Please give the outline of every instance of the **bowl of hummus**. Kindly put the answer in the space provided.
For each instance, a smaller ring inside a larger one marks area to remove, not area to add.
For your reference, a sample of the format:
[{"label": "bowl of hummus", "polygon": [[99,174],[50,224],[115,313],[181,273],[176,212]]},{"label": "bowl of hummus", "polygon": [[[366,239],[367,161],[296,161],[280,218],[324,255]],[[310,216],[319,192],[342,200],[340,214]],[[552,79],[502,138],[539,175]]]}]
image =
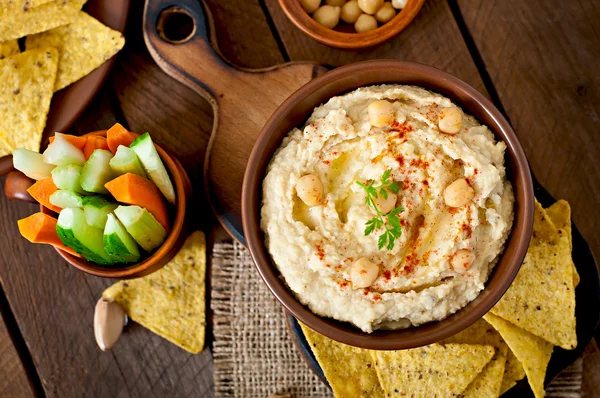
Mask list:
[{"label": "bowl of hummus", "polygon": [[280,106],[265,125],[252,152],[245,175],[242,196],[242,213],[245,237],[258,270],[273,294],[295,317],[318,332],[343,343],[370,349],[405,349],[430,344],[460,332],[485,314],[500,299],[515,277],[524,258],[531,234],[533,199],[531,176],[523,150],[508,122],[489,101],[469,85],[444,72],[419,64],[387,60],[363,62],[342,67],[315,79],[297,91]]}]

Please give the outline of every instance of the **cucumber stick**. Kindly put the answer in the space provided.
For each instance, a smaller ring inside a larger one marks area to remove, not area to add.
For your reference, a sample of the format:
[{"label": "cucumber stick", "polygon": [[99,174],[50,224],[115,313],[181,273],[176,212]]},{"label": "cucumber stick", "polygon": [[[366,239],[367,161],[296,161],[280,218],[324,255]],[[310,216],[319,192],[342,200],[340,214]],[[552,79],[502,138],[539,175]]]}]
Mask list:
[{"label": "cucumber stick", "polygon": [[136,174],[147,179],[147,176],[141,163],[136,153],[131,148],[121,145],[120,144],[114,156],[110,161],[109,164],[115,175],[122,175],[128,173]]},{"label": "cucumber stick", "polygon": [[104,184],[113,179],[114,175],[109,165],[109,163],[113,156],[110,151],[100,149],[96,149],[85,163],[82,170],[80,180],[81,186],[85,191],[104,194],[109,194],[108,190],[104,186]]},{"label": "cucumber stick", "polygon": [[110,265],[113,263],[110,256],[106,252],[104,248],[103,237],[103,230],[90,226],[86,223],[83,210],[79,208],[64,208],[59,215],[56,230],[63,244],[71,248],[83,256],[89,261],[102,265]]},{"label": "cucumber stick", "polygon": [[80,184],[80,178],[82,167],[77,165],[63,165],[55,168],[52,172],[52,178],[55,185],[60,189],[68,190],[83,194],[85,193]]},{"label": "cucumber stick", "polygon": [[83,198],[83,208],[86,221],[89,225],[97,228],[104,229],[107,221],[107,217],[118,205],[107,200],[100,196],[91,196]]},{"label": "cucumber stick", "polygon": [[39,153],[26,149],[17,149],[12,152],[13,158],[13,164],[14,168],[20,171],[30,178],[38,180],[50,177],[52,171],[55,167],[55,165],[49,164],[44,162],[43,155]]},{"label": "cucumber stick", "polygon": [[130,146],[130,147],[137,155],[144,168],[146,173],[150,179],[159,189],[168,201],[170,203],[174,205],[176,201],[175,191],[167,171],[159,155],[149,134],[150,133],[145,133],[136,139]]},{"label": "cucumber stick", "polygon": [[56,165],[64,165],[68,164],[83,165],[85,162],[85,157],[82,151],[69,142],[62,134],[56,132],[54,140],[43,153],[44,162]]},{"label": "cucumber stick", "polygon": [[166,237],[167,233],[164,228],[154,217],[151,213],[141,207],[140,206],[119,206],[115,209],[114,213],[129,233],[140,246],[145,250],[149,252],[162,244]]},{"label": "cucumber stick", "polygon": [[103,236],[105,249],[108,254],[115,263],[130,263],[137,262],[141,256],[136,242],[119,221],[113,214],[108,214]]},{"label": "cucumber stick", "polygon": [[79,194],[75,192],[61,189],[53,193],[49,198],[51,204],[58,207],[62,209],[69,208],[79,208],[83,207],[83,197]]}]

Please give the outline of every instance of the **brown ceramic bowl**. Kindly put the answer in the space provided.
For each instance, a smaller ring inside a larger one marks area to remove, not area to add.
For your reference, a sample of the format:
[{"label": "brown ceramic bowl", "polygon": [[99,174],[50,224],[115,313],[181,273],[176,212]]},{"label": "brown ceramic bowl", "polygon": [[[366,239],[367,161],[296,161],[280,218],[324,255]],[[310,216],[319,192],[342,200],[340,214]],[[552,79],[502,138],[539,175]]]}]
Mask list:
[{"label": "brown ceramic bowl", "polygon": [[425,0],[408,0],[407,5],[390,21],[369,32],[359,33],[355,32],[353,26],[346,24],[340,20],[340,24],[335,29],[330,29],[316,22],[302,7],[299,0],[279,0],[280,5],[286,15],[294,25],[311,38],[323,44],[333,47],[344,49],[358,49],[371,47],[384,42],[397,35],[409,25],[419,12]]},{"label": "brown ceramic bowl", "polygon": [[[158,152],[173,181],[177,197],[177,201],[174,211],[170,213],[172,227],[164,243],[151,255],[138,263],[121,267],[101,266],[56,248],[57,253],[70,264],[80,270],[92,275],[109,278],[127,279],[140,277],[156,271],[169,262],[177,253],[183,244],[186,238],[185,218],[187,201],[191,195],[191,184],[185,171],[178,161],[159,146],[155,145]],[[41,211],[47,214],[56,215],[52,210],[40,205]],[[92,135],[106,136],[106,130],[85,134]]]},{"label": "brown ceramic bowl", "polygon": [[[253,149],[246,170],[242,191],[242,220],[247,244],[260,275],[274,295],[290,313],[316,331],[330,338],[349,345],[378,350],[405,349],[431,344],[453,335],[468,327],[487,313],[506,291],[516,275],[525,256],[531,235],[533,218],[533,193],[532,180],[527,160],[514,132],[508,122],[489,100],[467,84],[455,77],[437,69],[420,64],[389,60],[378,60],[357,63],[341,67],[316,78],[292,94],[274,113],[264,126]],[[487,283],[485,288],[476,299],[454,314],[442,320],[411,328],[392,331],[376,331],[368,335],[352,325],[316,315],[307,307],[301,304],[282,279],[264,244],[264,236],[260,229],[260,211],[262,196],[262,183],[266,168],[274,152],[291,129],[303,125],[315,107],[325,102],[330,98],[353,90],[360,87],[385,83],[394,83],[420,86],[445,95],[490,128],[498,140],[504,141],[507,146],[506,156],[507,174],[513,186],[516,200],[514,225],[505,249]]]}]

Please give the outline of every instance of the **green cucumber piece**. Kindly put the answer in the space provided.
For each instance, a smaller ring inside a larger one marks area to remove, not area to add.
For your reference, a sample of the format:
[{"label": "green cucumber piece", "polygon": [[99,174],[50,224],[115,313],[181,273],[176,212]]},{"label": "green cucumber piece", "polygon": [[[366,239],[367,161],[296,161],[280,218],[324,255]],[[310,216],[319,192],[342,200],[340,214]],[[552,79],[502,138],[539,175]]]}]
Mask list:
[{"label": "green cucumber piece", "polygon": [[115,177],[109,165],[109,163],[113,156],[110,151],[100,149],[96,149],[85,163],[82,170],[80,180],[81,187],[86,191],[103,194],[109,194],[108,190],[103,186]]},{"label": "green cucumber piece", "polygon": [[47,163],[57,165],[64,165],[68,164],[83,165],[85,162],[85,157],[82,151],[69,142],[62,134],[56,132],[54,141],[46,148],[43,154],[44,161]]},{"label": "green cucumber piece", "polygon": [[167,171],[153,143],[149,133],[145,133],[136,139],[129,147],[134,150],[142,164],[146,173],[150,179],[159,189],[169,202],[174,205],[176,202],[176,198],[174,188]]},{"label": "green cucumber piece", "polygon": [[13,164],[14,168],[20,171],[28,177],[33,179],[38,180],[50,177],[52,171],[56,166],[44,162],[43,155],[37,152],[26,149],[17,149],[12,152],[13,158]]},{"label": "green cucumber piece", "polygon": [[53,193],[49,198],[51,204],[58,207],[62,209],[69,208],[83,208],[83,199],[82,195],[72,191],[68,190],[64,190],[60,189]]},{"label": "green cucumber piece", "polygon": [[114,211],[114,213],[134,239],[143,249],[149,252],[162,244],[168,234],[159,222],[155,219],[153,215],[143,208],[131,205],[133,206],[118,206]]},{"label": "green cucumber piece", "polygon": [[114,156],[109,163],[109,164],[115,175],[122,175],[128,173],[136,174],[145,178],[148,178],[141,163],[136,153],[131,148],[121,145],[120,144]]},{"label": "green cucumber piece", "polygon": [[103,230],[89,226],[86,222],[83,210],[79,208],[64,208],[59,215],[57,223],[57,232],[63,244],[71,248],[83,256],[87,260],[102,265],[111,265],[112,261],[110,257],[104,250],[103,235]]},{"label": "green cucumber piece", "polygon": [[137,245],[135,241],[116,217],[112,214],[108,214],[106,224],[104,230],[104,246],[106,251],[115,263],[133,263],[138,261],[141,256]]},{"label": "green cucumber piece", "polygon": [[118,205],[107,200],[100,196],[91,196],[83,198],[83,208],[86,220],[89,226],[104,229],[107,221],[107,217],[112,211],[118,207]]},{"label": "green cucumber piece", "polygon": [[60,189],[68,190],[83,194],[85,193],[80,184],[80,178],[82,167],[77,165],[63,165],[55,168],[52,172],[52,178],[55,185]]}]

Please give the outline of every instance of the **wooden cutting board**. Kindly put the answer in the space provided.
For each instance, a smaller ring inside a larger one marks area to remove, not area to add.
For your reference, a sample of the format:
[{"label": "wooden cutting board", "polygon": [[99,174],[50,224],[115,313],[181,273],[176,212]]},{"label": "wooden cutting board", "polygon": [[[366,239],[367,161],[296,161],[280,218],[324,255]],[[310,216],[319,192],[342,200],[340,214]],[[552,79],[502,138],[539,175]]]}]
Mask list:
[{"label": "wooden cutting board", "polygon": [[289,95],[316,76],[326,71],[324,67],[309,63],[289,63],[259,70],[244,69],[233,65],[223,58],[217,47],[213,22],[210,12],[204,3],[196,0],[153,0],[146,2],[143,26],[145,42],[153,58],[166,73],[192,89],[209,101],[214,111],[214,124],[204,164],[204,182],[206,191],[213,210],[221,223],[233,238],[245,243],[242,230],[240,201],[243,177],[250,152],[261,129],[272,113]]}]

